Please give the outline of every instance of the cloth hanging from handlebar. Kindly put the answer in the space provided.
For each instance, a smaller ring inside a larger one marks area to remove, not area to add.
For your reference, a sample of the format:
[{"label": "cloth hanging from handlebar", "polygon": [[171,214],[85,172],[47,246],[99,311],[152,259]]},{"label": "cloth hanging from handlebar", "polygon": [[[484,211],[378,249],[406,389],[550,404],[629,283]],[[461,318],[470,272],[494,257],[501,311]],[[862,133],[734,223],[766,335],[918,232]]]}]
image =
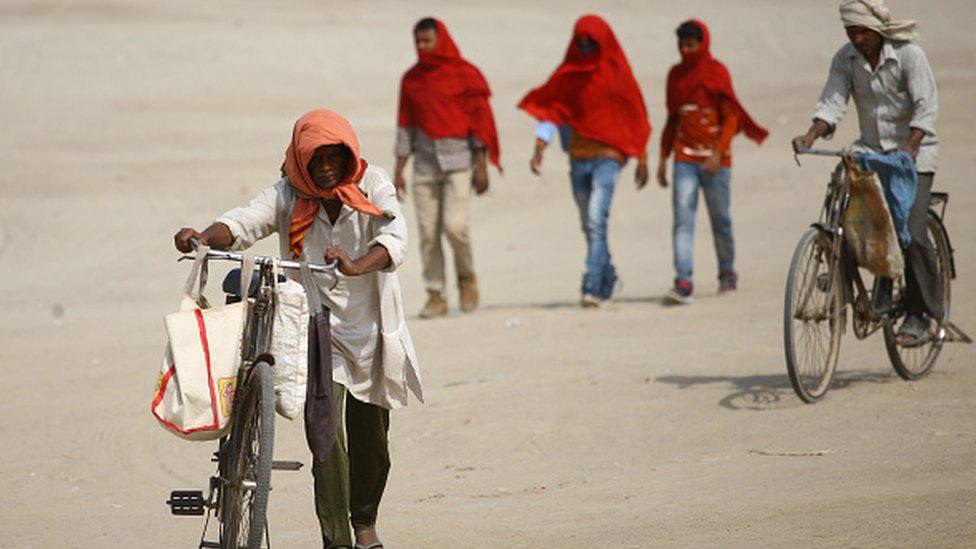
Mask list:
[{"label": "cloth hanging from handlebar", "polygon": [[331,452],[339,419],[335,403],[332,379],[332,351],[330,318],[331,312],[329,308],[321,303],[308,262],[303,259],[300,263],[300,271],[303,285],[306,291],[310,313],[308,349],[308,372],[304,413],[306,440],[315,461],[325,461]]},{"label": "cloth hanging from handlebar", "polygon": [[910,155],[905,150],[890,154],[866,153],[856,155],[862,169],[866,171],[872,171],[877,173],[881,182],[887,204],[902,248],[906,248],[910,244],[911,236],[908,226],[908,218],[916,197],[917,187],[917,176],[914,163]]},{"label": "cloth hanging from handlebar", "polygon": [[309,328],[308,357],[308,378],[304,414],[306,439],[315,461],[326,461],[334,444],[338,418],[332,386],[332,362],[330,320],[330,310],[322,305],[311,317]]}]

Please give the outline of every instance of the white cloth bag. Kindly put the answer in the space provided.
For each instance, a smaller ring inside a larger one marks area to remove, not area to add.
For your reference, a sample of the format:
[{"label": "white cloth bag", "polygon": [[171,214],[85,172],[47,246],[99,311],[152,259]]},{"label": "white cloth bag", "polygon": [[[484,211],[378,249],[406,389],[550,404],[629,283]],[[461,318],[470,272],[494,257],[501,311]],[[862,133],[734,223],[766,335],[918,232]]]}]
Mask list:
[{"label": "white cloth bag", "polygon": [[[196,252],[196,258],[186,283],[179,311],[165,316],[165,324],[169,339],[159,373],[150,412],[168,432],[189,440],[213,440],[225,435],[229,429],[238,369],[241,361],[241,343],[248,299],[218,309],[210,308],[203,294],[207,279],[208,267],[206,256],[209,248],[201,245]],[[241,272],[241,293],[246,293],[254,268],[254,256],[246,253]]]},{"label": "white cloth bag", "polygon": [[274,279],[276,283],[275,292],[277,303],[275,309],[270,352],[274,360],[274,386],[276,401],[276,410],[279,415],[291,420],[303,413],[306,395],[308,372],[308,333],[310,317],[308,299],[302,284],[290,279],[283,283],[277,283],[278,266],[276,261]]}]

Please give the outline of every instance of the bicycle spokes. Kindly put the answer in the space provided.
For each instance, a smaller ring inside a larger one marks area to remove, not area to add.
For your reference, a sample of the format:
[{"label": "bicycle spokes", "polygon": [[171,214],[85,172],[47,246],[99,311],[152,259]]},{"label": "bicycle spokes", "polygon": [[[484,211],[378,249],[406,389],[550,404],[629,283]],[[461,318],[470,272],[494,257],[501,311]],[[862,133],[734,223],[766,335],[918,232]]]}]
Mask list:
[{"label": "bicycle spokes", "polygon": [[787,283],[784,332],[787,362],[791,380],[798,395],[806,402],[812,402],[825,395],[833,374],[839,349],[841,320],[842,288],[840,282],[840,266],[835,254],[831,253],[833,241],[818,229],[810,229],[801,240],[794,255]]}]

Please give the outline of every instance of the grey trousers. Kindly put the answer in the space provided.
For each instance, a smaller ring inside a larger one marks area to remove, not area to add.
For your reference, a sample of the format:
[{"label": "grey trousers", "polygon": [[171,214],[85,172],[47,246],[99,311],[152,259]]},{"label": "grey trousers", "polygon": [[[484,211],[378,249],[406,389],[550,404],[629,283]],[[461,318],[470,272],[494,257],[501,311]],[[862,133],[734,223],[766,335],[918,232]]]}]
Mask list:
[{"label": "grey trousers", "polygon": [[941,299],[942,295],[942,287],[938,264],[937,251],[927,232],[927,216],[934,173],[919,173],[916,197],[908,219],[908,224],[911,235],[911,242],[904,252],[906,267],[904,304],[908,314],[927,314],[934,319],[942,321],[944,313]]}]

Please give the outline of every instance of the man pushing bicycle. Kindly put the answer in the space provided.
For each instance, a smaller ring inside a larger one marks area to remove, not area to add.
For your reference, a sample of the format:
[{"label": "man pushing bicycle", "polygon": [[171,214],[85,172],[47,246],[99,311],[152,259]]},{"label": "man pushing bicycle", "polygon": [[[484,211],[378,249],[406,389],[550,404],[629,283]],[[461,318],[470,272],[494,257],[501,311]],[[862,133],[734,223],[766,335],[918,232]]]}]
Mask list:
[{"label": "man pushing bicycle", "polygon": [[[935,79],[923,50],[914,42],[917,37],[915,21],[893,21],[883,0],[841,0],[840,15],[849,40],[834,56],[810,129],[793,140],[794,148],[810,148],[818,138],[830,139],[843,116],[849,99],[853,97],[859,118],[860,137],[854,144],[855,149],[878,153],[906,152],[912,157],[917,175],[917,188],[907,221],[909,241],[902,243],[906,266],[903,304],[907,314],[895,337],[899,345],[911,347],[923,344],[932,318],[941,323],[944,315],[936,249],[926,231],[926,218],[936,166],[938,150],[934,126],[938,110],[938,98]],[[892,284],[887,279],[881,290],[890,293]]]},{"label": "man pushing bicycle", "polygon": [[316,508],[325,547],[382,548],[375,531],[377,512],[390,468],[388,445],[389,411],[406,405],[408,389],[422,400],[419,366],[405,321],[396,269],[402,263],[407,245],[407,229],[391,178],[383,169],[369,166],[360,155],[359,141],[349,121],[329,110],[314,110],[302,116],[295,124],[283,167],[284,177],[245,206],[228,211],[202,232],[183,227],[175,236],[176,248],[189,253],[193,237],[211,248],[242,250],[277,231],[281,257],[338,262],[338,283],[323,275],[313,275],[315,293],[330,310],[334,391],[339,423],[331,453],[325,461],[313,460]]}]

